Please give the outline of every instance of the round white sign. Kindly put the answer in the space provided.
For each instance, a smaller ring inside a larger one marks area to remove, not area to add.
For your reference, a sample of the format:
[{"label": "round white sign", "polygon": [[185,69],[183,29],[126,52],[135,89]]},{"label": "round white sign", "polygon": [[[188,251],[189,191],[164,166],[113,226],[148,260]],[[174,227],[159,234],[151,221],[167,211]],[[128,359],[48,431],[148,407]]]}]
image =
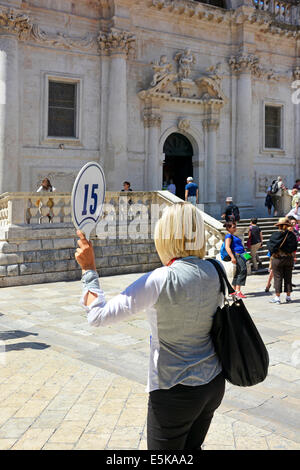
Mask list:
[{"label": "round white sign", "polygon": [[97,162],[90,162],[83,166],[83,167],[78,174],[74,183],[71,197],[72,213],[72,219],[75,227],[83,232],[88,240],[91,232],[98,222],[102,213],[105,196],[106,185],[104,173],[102,168]]}]

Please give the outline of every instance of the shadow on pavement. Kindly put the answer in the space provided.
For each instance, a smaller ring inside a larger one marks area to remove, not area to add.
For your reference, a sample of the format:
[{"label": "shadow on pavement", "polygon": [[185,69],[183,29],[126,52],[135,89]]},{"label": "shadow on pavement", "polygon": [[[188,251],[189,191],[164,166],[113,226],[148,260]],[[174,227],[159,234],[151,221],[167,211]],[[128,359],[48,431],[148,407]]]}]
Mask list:
[{"label": "shadow on pavement", "polygon": [[50,347],[50,345],[44,343],[32,342],[22,342],[20,343],[10,344],[5,346],[5,352],[7,352],[15,350],[19,350],[30,349],[28,348],[39,350],[43,350]]},{"label": "shadow on pavement", "polygon": [[39,336],[37,335],[39,334],[30,332],[19,330],[12,330],[10,331],[0,332],[0,340],[4,341],[18,338],[22,338],[28,336]]}]

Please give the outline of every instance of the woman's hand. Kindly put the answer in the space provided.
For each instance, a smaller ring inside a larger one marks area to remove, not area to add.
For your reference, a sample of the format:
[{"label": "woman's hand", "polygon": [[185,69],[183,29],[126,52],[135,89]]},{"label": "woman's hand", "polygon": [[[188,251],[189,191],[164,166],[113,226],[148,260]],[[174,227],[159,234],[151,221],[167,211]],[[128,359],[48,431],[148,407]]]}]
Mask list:
[{"label": "woman's hand", "polygon": [[96,270],[96,265],[94,252],[93,248],[92,243],[88,241],[83,233],[79,230],[77,230],[77,234],[79,237],[78,243],[78,247],[75,253],[75,258],[78,263],[81,267],[84,272],[88,270]]},{"label": "woman's hand", "polygon": [[233,264],[237,265],[235,264],[237,264],[236,258],[232,257],[234,258],[231,258],[232,265]]}]

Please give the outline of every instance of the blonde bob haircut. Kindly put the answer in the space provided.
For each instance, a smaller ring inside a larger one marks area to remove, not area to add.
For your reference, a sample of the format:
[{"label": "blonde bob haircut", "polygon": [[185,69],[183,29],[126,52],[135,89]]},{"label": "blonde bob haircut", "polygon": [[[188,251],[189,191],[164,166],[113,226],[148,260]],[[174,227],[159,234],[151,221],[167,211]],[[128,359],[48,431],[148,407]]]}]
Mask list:
[{"label": "blonde bob haircut", "polygon": [[181,202],[165,208],[161,218],[157,221],[154,232],[154,239],[157,252],[163,264],[166,265],[174,258],[181,258],[189,256],[195,256],[200,258],[204,258],[206,250],[204,224],[201,212],[195,206],[188,202]]}]

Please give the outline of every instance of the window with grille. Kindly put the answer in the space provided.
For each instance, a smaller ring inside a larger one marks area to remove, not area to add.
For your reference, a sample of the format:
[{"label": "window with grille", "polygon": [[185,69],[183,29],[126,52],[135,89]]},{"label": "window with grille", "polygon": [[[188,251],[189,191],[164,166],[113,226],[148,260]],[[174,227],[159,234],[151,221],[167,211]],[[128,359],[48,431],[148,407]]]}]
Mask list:
[{"label": "window with grille", "polygon": [[282,106],[277,106],[265,105],[265,148],[280,149],[282,148]]},{"label": "window with grille", "polygon": [[76,124],[77,102],[77,83],[65,83],[58,81],[49,80],[48,88],[49,92],[48,97],[48,137],[75,138],[77,137],[76,132],[77,122]]}]

